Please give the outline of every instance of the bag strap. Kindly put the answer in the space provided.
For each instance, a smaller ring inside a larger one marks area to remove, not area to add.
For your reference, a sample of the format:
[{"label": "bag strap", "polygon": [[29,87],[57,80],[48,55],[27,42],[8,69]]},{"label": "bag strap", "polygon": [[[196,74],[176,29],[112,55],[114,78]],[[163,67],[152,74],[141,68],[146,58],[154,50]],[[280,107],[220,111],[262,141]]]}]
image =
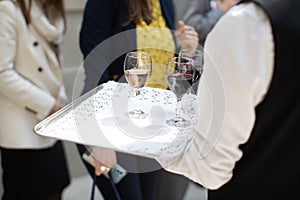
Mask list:
[{"label": "bag strap", "polygon": [[93,182],[92,189],[91,193],[90,200],[94,200],[95,198],[94,199],[95,192],[96,182],[97,176],[94,172],[93,178]]},{"label": "bag strap", "polygon": [[108,174],[109,175],[109,179],[111,183],[113,189],[115,193],[116,197],[117,200],[122,200],[118,190],[113,180],[111,173],[113,171],[110,170]]},{"label": "bag strap", "polygon": [[[116,196],[116,200],[122,200],[118,190],[114,182],[113,181],[111,173],[111,170],[108,174],[109,178],[109,180]],[[90,200],[94,200],[95,198],[95,192],[96,182],[97,176],[94,172],[93,179],[93,183],[91,193]]]}]

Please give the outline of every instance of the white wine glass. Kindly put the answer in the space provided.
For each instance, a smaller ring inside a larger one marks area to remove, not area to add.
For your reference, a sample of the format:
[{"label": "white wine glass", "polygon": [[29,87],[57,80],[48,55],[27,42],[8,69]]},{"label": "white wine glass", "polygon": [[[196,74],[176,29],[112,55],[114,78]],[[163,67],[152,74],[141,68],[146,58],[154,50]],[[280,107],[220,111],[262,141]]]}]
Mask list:
[{"label": "white wine glass", "polygon": [[194,70],[194,66],[193,68],[194,63],[192,59],[183,57],[174,57],[169,60],[166,73],[168,82],[168,85],[171,91],[176,95],[177,101],[176,109],[176,113],[175,117],[167,120],[166,123],[171,126],[182,127],[188,126],[190,123],[188,120],[184,119],[181,115],[181,100],[184,95],[189,91],[192,86],[193,80]]},{"label": "white wine glass", "polygon": [[[127,53],[124,62],[124,72],[126,79],[130,86],[134,87],[134,96],[136,97],[141,94],[140,93],[141,88],[145,86],[149,79],[151,75],[152,67],[152,59],[149,53],[145,52],[144,52],[134,51],[136,52],[131,52]],[[134,118],[144,118],[146,117],[146,113],[142,110],[138,108],[137,107],[136,102],[134,106],[135,107],[134,109],[129,111],[129,115]]]}]

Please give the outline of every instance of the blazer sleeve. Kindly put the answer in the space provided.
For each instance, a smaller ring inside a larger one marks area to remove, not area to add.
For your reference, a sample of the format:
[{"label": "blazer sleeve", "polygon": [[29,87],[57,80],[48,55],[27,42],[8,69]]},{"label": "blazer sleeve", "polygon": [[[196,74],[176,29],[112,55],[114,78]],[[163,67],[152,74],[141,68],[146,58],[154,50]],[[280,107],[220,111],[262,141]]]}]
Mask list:
[{"label": "blazer sleeve", "polygon": [[[83,90],[82,94],[92,89],[98,85],[100,80],[109,80],[109,75],[107,69],[109,65],[110,55],[112,50],[110,41],[104,41],[114,35],[114,30],[113,30],[116,25],[119,13],[118,13],[120,2],[116,0],[88,0],[85,9],[80,34],[80,48],[85,60],[83,65],[85,70],[85,81]],[[97,45],[102,44],[99,46]]]},{"label": "blazer sleeve", "polygon": [[85,8],[82,25],[80,33],[80,47],[85,59],[91,51],[99,44],[113,35],[113,27],[116,22],[116,15],[118,15],[117,11],[116,2],[115,0],[88,0]]},{"label": "blazer sleeve", "polygon": [[0,82],[1,94],[15,104],[36,114],[37,118],[40,120],[44,119],[48,114],[55,103],[55,98],[48,93],[42,90],[29,80],[24,77],[19,73],[15,70],[14,63],[16,52],[18,46],[17,41],[17,35],[16,10],[14,5],[9,1],[4,2],[0,2],[0,59]]}]

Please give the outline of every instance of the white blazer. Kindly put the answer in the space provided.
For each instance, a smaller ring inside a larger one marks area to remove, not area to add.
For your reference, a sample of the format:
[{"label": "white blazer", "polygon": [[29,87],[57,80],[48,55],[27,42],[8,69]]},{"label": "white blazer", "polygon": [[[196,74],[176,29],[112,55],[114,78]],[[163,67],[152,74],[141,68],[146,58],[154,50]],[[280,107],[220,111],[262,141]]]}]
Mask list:
[{"label": "white blazer", "polygon": [[20,9],[11,1],[0,1],[0,146],[6,148],[30,148],[37,149],[52,146],[55,142],[55,140],[36,135],[33,131],[33,126],[46,117],[54,105],[57,97],[59,96],[66,99],[66,94],[63,84],[61,68],[57,57],[50,47],[45,37],[40,34],[32,24],[27,25]]}]

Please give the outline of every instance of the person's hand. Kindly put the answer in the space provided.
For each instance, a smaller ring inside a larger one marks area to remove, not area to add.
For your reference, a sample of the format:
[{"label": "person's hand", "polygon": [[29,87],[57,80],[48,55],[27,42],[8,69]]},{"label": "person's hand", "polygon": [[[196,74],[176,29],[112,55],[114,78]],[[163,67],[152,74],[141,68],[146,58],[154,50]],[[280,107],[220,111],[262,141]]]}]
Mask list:
[{"label": "person's hand", "polygon": [[178,42],[181,47],[181,49],[190,49],[194,50],[197,48],[199,40],[198,38],[198,34],[193,27],[186,25],[185,24],[183,21],[179,21],[178,23],[178,27],[179,27],[177,31],[176,30],[176,35]]},{"label": "person's hand", "polygon": [[56,99],[56,101],[54,105],[49,113],[49,116],[56,112],[65,106],[67,103],[63,98],[59,97]]},{"label": "person's hand", "polygon": [[239,2],[237,1],[239,0],[216,0],[216,6],[225,13],[232,7]]},{"label": "person's hand", "polygon": [[98,148],[94,148],[91,154],[93,156],[95,165],[95,174],[98,176],[102,174],[107,174],[113,166],[117,164],[116,152],[113,150],[104,148],[100,148],[96,147]]}]

